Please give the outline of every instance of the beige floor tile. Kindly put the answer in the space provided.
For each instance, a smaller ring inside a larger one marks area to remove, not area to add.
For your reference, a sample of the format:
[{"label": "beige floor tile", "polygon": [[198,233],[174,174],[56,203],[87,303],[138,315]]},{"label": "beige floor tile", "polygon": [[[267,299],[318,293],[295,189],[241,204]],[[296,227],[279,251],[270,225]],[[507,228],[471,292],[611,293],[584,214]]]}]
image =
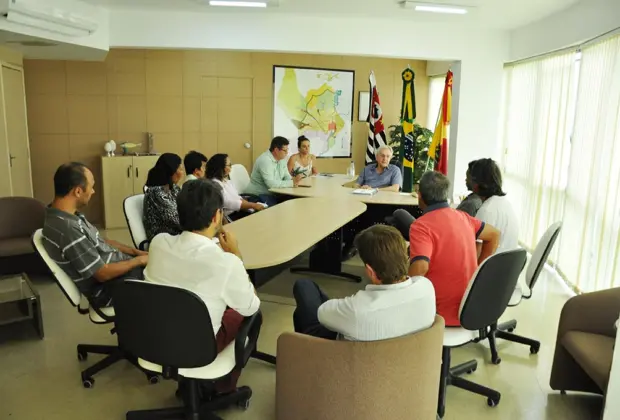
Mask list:
[{"label": "beige floor tile", "polygon": [[[77,362],[75,345],[79,343],[114,343],[115,339],[109,332],[109,327],[93,325],[71,306],[53,281],[35,277],[34,282],[41,295],[46,336],[42,341],[26,325],[0,326],[0,419],[35,420],[56,420],[79,419],[100,420],[123,419],[127,410],[172,406],[178,403],[173,396],[177,385],[171,381],[163,381],[156,385],[148,385],[144,375],[128,363],[122,362],[98,374],[94,390],[82,389],[79,371],[97,359],[92,355],[87,362]],[[530,355],[527,346],[499,341],[502,364],[491,365],[488,346],[483,343],[469,345],[453,351],[453,365],[474,358],[478,360],[478,370],[467,377],[471,380],[500,391],[503,395],[499,406],[489,409],[484,398],[456,388],[449,388],[445,420],[525,419],[530,420],[575,420],[600,418],[602,397],[574,394],[563,396],[550,390],[548,384],[560,310],[571,293],[552,275],[546,272],[536,287],[534,296],[517,307],[508,309],[501,320],[519,319],[516,333],[541,340],[542,346],[539,355]],[[275,354],[277,338],[282,332],[293,330],[292,315],[294,308],[292,289],[295,279],[311,276],[331,297],[349,296],[364,286],[365,281],[360,284],[332,277],[292,274],[286,271],[260,289],[264,320],[258,347],[263,352]],[[253,388],[252,404],[247,412],[232,408],[218,414],[227,419],[269,420],[275,418],[275,367],[252,359],[241,376],[240,382]],[[105,232],[108,237],[127,243],[132,243],[126,230]],[[356,257],[344,269],[349,272],[363,275],[363,265]]]}]

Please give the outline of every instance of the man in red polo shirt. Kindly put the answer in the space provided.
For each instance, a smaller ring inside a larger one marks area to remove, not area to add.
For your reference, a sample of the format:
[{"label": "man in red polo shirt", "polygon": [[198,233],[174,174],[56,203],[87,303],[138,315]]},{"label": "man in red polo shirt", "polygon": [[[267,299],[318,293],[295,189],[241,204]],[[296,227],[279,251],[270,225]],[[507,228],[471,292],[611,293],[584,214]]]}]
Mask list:
[{"label": "man in red polo shirt", "polygon": [[[450,183],[446,176],[438,172],[427,172],[421,177],[418,196],[420,207],[424,214],[412,224],[410,230],[410,250],[411,264],[409,270],[409,276],[426,276],[433,284],[435,289],[437,313],[445,319],[446,326],[460,326],[459,315],[460,304],[470,280],[480,263],[493,254],[498,247],[500,234],[497,229],[463,212],[450,208],[447,200]],[[477,256],[476,239],[482,240],[482,251]]]}]

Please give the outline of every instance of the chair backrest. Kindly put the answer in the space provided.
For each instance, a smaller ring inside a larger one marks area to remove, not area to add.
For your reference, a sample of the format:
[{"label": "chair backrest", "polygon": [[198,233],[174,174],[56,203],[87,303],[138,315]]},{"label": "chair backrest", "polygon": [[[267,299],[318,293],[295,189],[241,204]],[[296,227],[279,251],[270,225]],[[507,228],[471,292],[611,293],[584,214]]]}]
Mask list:
[{"label": "chair backrest", "polygon": [[250,182],[250,177],[248,172],[246,168],[241,164],[235,164],[231,166],[230,179],[233,183],[235,187],[240,194],[244,192]]},{"label": "chair backrest", "polygon": [[526,283],[530,290],[531,291],[537,281],[539,276],[542,271],[550,253],[558,237],[561,230],[562,224],[561,222],[556,222],[549,227],[538,243],[533,253],[529,264],[526,270]]},{"label": "chair backrest", "polygon": [[459,317],[463,328],[474,331],[488,327],[497,321],[507,308],[527,259],[527,253],[523,248],[497,253],[486,259],[476,270],[461,302]]},{"label": "chair backrest", "polygon": [[128,280],[119,285],[115,292],[114,306],[115,310],[115,323],[119,340],[125,350],[134,355],[153,363],[172,368],[194,368],[210,364],[217,356],[216,342],[208,310],[204,302],[196,295],[190,291],[176,287],[151,283],[144,281]]},{"label": "chair backrest", "polygon": [[79,306],[82,296],[82,295],[75,283],[64,271],[49,255],[43,244],[43,238],[42,229],[37,229],[32,238],[33,246],[51,271],[56,281],[67,298],[71,302],[73,306]]},{"label": "chair backrest", "polygon": [[19,238],[23,237],[27,238],[31,237],[36,230],[43,227],[45,216],[45,205],[41,202],[35,199],[27,197],[2,197],[0,200],[0,239]]},{"label": "chair backrest", "polygon": [[276,383],[276,416],[277,420],[300,419],[349,419],[364,420],[387,419],[435,419],[436,414],[444,328],[444,319],[437,315],[431,328],[410,335],[387,340],[366,342],[337,340],[327,340],[295,333],[283,333],[278,339],[277,346]]},{"label": "chair backrest", "polygon": [[144,194],[138,194],[126,198],[123,202],[123,208],[126,221],[135,247],[139,249],[146,249],[147,234],[146,233],[143,222],[143,212]]}]

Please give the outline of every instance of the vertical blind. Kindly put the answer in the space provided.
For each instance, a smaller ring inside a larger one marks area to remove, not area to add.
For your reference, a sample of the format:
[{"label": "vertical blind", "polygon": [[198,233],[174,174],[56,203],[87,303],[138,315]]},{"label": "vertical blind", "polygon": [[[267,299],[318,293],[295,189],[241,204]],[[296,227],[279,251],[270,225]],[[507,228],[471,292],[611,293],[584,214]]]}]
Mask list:
[{"label": "vertical blind", "polygon": [[505,175],[505,188],[520,218],[521,240],[526,247],[533,248],[548,226],[558,220],[563,220],[563,229],[560,241],[552,256],[564,278],[576,288],[585,292],[620,286],[620,262],[618,249],[620,226],[620,36],[583,49],[582,53],[568,52],[507,67],[505,71],[502,135],[504,146],[503,168]]},{"label": "vertical blind", "polygon": [[620,285],[619,237],[620,233],[620,36],[583,49],[582,55],[569,174],[565,197],[564,227],[559,249],[558,265],[569,281],[582,291],[600,290]]},{"label": "vertical blind", "polygon": [[574,52],[559,55],[506,68],[505,73],[502,136],[504,140],[504,182],[508,197],[520,218],[521,242],[532,250],[548,226],[561,218],[564,205],[564,191],[566,187],[570,152],[570,134],[574,113],[576,69]]}]

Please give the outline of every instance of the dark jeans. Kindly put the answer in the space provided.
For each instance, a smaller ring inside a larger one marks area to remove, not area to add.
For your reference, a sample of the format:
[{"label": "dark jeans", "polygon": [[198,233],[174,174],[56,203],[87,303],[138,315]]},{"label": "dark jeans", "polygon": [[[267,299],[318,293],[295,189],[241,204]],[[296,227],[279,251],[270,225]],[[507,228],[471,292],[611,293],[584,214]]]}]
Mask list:
[{"label": "dark jeans", "polygon": [[328,329],[319,323],[318,316],[318,308],[329,299],[318,286],[317,284],[310,280],[306,279],[301,279],[296,281],[293,289],[293,293],[297,306],[293,314],[294,328],[296,332],[320,338],[334,340],[337,338],[337,333]]},{"label": "dark jeans", "polygon": [[272,206],[274,206],[278,204],[278,200],[276,196],[271,194],[262,194],[258,196],[260,200],[260,202],[264,203],[271,207]]},{"label": "dark jeans", "polygon": [[386,218],[386,222],[390,225],[396,227],[402,234],[406,241],[410,240],[409,234],[411,225],[415,220],[415,219],[410,213],[405,210],[401,209],[397,209],[390,217]]}]

